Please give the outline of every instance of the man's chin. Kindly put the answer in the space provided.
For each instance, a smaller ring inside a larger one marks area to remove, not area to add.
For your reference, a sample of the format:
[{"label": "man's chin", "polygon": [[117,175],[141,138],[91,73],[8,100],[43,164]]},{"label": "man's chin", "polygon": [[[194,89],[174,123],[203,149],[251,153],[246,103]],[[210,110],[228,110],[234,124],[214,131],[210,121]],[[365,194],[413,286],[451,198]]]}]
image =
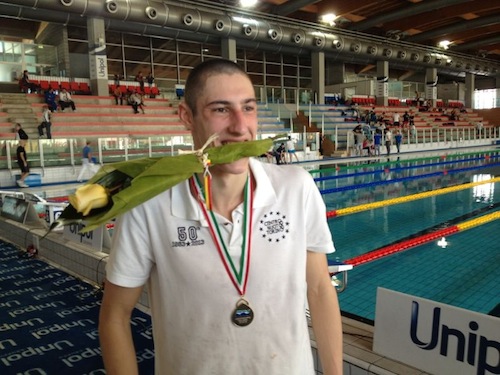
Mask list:
[{"label": "man's chin", "polygon": [[248,158],[244,158],[231,163],[218,165],[214,168],[218,173],[239,174],[246,173],[249,169],[249,165]]}]

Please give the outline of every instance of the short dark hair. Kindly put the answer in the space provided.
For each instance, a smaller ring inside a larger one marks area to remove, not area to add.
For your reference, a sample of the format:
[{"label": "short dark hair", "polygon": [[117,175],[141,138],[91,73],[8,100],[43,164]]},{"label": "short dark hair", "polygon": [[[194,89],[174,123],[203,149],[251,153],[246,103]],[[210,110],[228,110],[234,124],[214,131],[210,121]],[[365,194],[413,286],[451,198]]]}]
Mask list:
[{"label": "short dark hair", "polygon": [[206,81],[209,76],[217,74],[241,74],[250,79],[246,72],[238,65],[234,62],[226,59],[210,59],[212,60],[207,60],[196,66],[190,73],[186,81],[184,93],[184,100],[185,102],[195,116],[197,109],[197,99],[202,91],[204,90]]}]

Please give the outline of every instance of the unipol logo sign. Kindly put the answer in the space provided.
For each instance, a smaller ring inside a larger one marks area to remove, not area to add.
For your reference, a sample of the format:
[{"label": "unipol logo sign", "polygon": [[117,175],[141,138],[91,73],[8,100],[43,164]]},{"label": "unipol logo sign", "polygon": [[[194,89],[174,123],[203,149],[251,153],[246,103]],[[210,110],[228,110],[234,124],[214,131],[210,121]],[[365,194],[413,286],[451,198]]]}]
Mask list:
[{"label": "unipol logo sign", "polygon": [[500,319],[496,317],[485,315],[424,299],[392,291],[378,287],[377,297],[374,343],[374,351],[380,354],[405,363],[432,374],[447,375],[483,375],[500,374]]}]

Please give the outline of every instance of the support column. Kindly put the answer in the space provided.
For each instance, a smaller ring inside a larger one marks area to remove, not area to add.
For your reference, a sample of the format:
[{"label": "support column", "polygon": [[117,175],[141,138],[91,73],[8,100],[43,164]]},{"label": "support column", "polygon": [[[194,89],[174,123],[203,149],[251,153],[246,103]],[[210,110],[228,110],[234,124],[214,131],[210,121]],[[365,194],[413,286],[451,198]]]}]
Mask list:
[{"label": "support column", "polygon": [[105,36],[105,25],[103,19],[95,18],[87,18],[87,27],[89,48],[90,83],[93,96],[94,95],[105,96],[109,96],[108,83],[108,77],[107,60]]},{"label": "support column", "polygon": [[236,46],[236,40],[231,38],[222,38],[221,41],[221,49],[222,57],[231,61],[235,62],[237,61]]},{"label": "support column", "polygon": [[475,75],[470,73],[466,73],[465,76],[465,95],[464,99],[466,108],[472,108],[473,106],[474,97],[475,83]]},{"label": "support column", "polygon": [[377,76],[376,99],[376,105],[387,106],[388,104],[388,89],[389,67],[389,61],[378,60],[377,63]]},{"label": "support column", "polygon": [[324,52],[313,52],[311,57],[312,61],[312,87],[314,98],[314,104],[324,104],[325,84],[325,56]]},{"label": "support column", "polygon": [[425,99],[429,100],[431,101],[431,105],[432,109],[437,107],[436,103],[437,95],[437,85],[438,81],[437,70],[436,68],[427,68],[426,71],[426,86]]},{"label": "support column", "polygon": [[328,85],[341,84],[345,82],[345,64],[343,63],[336,63],[332,64],[329,64],[328,69],[326,73],[326,85]]}]

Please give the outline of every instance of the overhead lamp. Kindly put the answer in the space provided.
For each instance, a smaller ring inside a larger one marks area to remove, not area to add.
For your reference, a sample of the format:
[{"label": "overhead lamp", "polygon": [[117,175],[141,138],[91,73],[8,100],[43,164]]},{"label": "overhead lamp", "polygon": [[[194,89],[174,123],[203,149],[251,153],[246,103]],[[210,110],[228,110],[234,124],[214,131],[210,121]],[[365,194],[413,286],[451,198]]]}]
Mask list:
[{"label": "overhead lamp", "polygon": [[452,43],[451,42],[447,40],[443,40],[438,43],[438,47],[442,48],[443,49],[447,50]]},{"label": "overhead lamp", "polygon": [[240,0],[240,6],[246,8],[255,6],[257,4],[258,0]]},{"label": "overhead lamp", "polygon": [[320,18],[320,22],[324,23],[332,27],[335,26],[335,21],[337,17],[335,14],[331,13],[329,13],[322,15]]}]

